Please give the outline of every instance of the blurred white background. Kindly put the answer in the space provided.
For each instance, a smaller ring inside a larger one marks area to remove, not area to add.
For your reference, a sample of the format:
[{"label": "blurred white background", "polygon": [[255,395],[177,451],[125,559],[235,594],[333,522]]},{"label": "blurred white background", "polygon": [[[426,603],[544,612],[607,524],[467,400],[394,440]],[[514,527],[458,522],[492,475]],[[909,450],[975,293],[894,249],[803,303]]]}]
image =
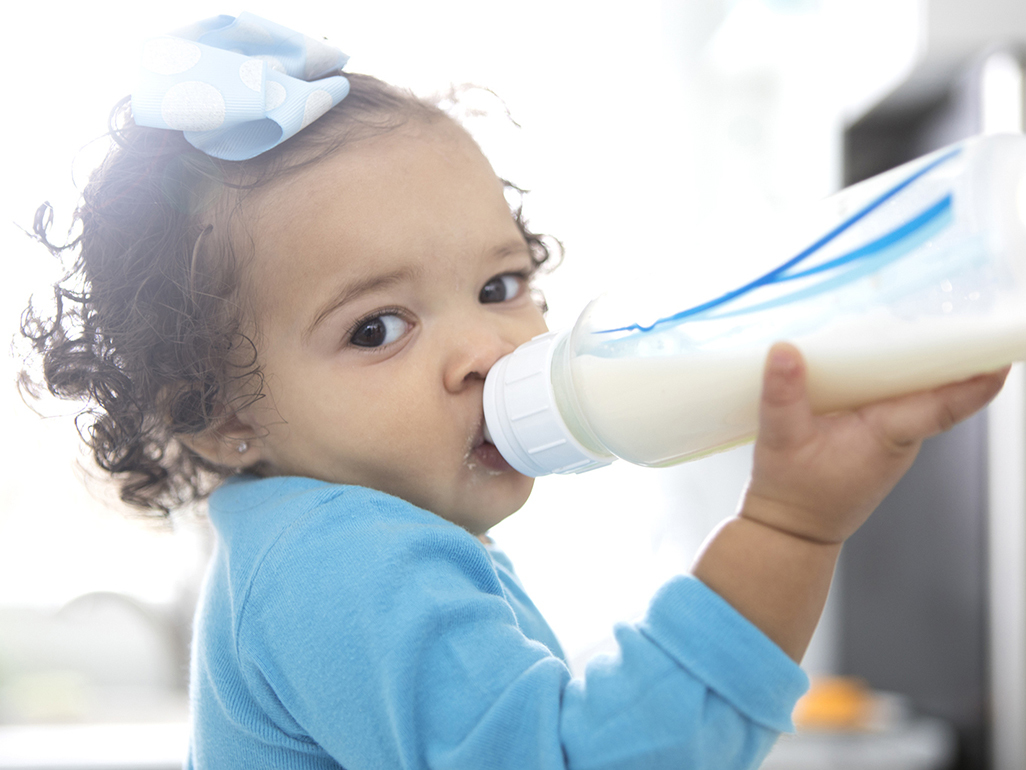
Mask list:
[{"label": "blurred white background", "polygon": [[[637,0],[631,3],[561,0],[323,3],[250,1],[245,9],[313,36],[322,35],[351,55],[348,70],[366,72],[425,94],[468,83],[486,86],[501,96],[520,129],[509,124],[497,102],[474,97],[495,114],[470,125],[500,175],[531,191],[524,208],[535,230],[555,234],[566,246],[566,262],[544,281],[553,329],[570,323],[589,299],[610,287],[656,281],[691,288],[746,278],[766,220],[835,191],[839,183],[839,140],[842,123],[901,81],[916,62],[922,40],[921,4],[916,0]],[[13,383],[20,363],[7,355],[0,387],[7,438],[0,487],[0,614],[0,698],[0,719],[87,718],[89,676],[58,643],[47,659],[31,631],[17,630],[12,619],[34,617],[89,592],[114,592],[159,609],[188,596],[202,567],[203,528],[183,527],[174,535],[126,519],[80,453],[69,406],[44,404],[45,420],[23,405]],[[70,220],[78,190],[105,145],[100,141],[111,105],[132,89],[138,43],[197,19],[242,9],[182,0],[173,3],[103,2],[20,5],[7,13],[9,74],[4,108],[8,151],[0,210],[4,280],[0,282],[0,329],[11,338],[29,294],[46,299],[54,270],[47,253],[23,235],[42,200],[55,204],[58,237]],[[747,473],[751,450],[744,448],[673,469],[657,471],[621,465],[581,476],[541,479],[528,506],[492,533],[515,561],[524,583],[576,662],[604,643],[614,622],[638,615],[659,582],[685,569],[712,526],[733,512]],[[829,669],[829,645],[819,642],[806,667]],[[52,692],[58,705],[22,697],[28,692]],[[119,640],[121,661],[140,637]],[[720,259],[727,238],[735,245],[731,260]],[[44,660],[69,660],[64,674]],[[174,679],[175,672],[149,677],[156,684]]]}]

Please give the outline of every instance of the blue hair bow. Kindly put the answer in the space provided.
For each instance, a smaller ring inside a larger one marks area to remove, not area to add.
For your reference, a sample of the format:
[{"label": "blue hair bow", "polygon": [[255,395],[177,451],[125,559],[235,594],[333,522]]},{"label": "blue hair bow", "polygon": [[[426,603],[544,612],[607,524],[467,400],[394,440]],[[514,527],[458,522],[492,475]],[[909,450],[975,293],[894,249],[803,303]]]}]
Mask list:
[{"label": "blue hair bow", "polygon": [[226,160],[245,160],[263,153],[294,135],[340,102],[349,92],[349,81],[338,73],[349,58],[336,48],[249,13],[235,17],[220,15],[167,35],[147,40],[143,45],[140,83],[132,95],[132,113],[137,125],[183,131],[186,141],[209,155]]}]

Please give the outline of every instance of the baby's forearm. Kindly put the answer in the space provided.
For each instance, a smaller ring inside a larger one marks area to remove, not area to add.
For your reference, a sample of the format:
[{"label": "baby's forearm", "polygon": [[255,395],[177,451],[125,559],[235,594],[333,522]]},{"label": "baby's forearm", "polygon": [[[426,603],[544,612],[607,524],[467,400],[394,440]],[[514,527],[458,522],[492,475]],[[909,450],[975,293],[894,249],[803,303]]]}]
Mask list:
[{"label": "baby's forearm", "polygon": [[793,659],[800,663],[822,613],[841,546],[833,543],[821,543],[778,530],[742,515],[727,520],[709,539],[693,564],[692,573],[760,629]]}]

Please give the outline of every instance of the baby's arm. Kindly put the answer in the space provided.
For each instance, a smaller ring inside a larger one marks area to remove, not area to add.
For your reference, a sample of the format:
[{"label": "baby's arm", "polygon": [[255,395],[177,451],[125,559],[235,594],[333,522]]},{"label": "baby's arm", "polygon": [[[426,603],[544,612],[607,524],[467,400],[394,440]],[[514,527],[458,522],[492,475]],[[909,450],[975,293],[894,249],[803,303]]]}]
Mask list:
[{"label": "baby's arm", "polygon": [[709,539],[693,566],[692,573],[749,619],[796,661],[801,660],[823,609],[841,544],[862,524],[912,464],[923,439],[946,430],[983,407],[999,392],[1008,369],[928,391],[875,403],[854,411],[818,416],[812,414],[805,388],[805,366],[797,349],[780,343],[771,350],[765,371],[758,440],[755,445],[752,476],[738,515],[728,521]]}]

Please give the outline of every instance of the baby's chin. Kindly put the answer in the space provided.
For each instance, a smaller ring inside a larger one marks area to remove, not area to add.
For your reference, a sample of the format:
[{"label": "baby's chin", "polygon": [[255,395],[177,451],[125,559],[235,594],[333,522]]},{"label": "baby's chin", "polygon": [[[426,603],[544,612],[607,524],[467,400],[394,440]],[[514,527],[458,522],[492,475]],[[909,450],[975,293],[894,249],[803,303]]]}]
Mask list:
[{"label": "baby's chin", "polygon": [[474,484],[460,495],[460,499],[444,510],[434,512],[446,519],[462,527],[475,535],[485,534],[491,528],[522,508],[529,497],[533,487],[534,480],[511,469],[506,472],[491,472],[477,471],[484,476],[479,484]]}]

